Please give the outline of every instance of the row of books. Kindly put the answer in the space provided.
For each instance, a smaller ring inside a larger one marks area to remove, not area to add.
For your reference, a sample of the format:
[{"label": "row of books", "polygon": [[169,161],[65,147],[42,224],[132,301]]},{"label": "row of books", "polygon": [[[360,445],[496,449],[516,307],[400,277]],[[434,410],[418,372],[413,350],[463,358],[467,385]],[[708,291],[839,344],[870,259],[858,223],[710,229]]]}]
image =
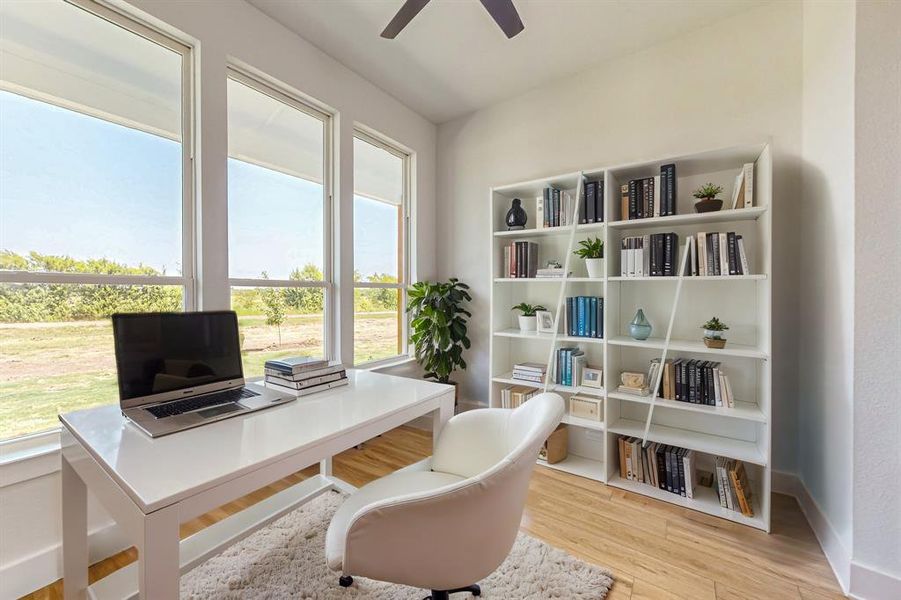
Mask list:
[{"label": "row of books", "polygon": [[575,197],[568,191],[550,187],[545,187],[542,196],[536,198],[536,229],[567,226],[572,224],[574,218],[578,219],[578,215],[574,215],[575,205]]},{"label": "row of books", "polygon": [[539,246],[536,242],[516,241],[504,246],[503,263],[501,273],[501,277],[510,278],[533,278],[537,275],[539,260]]},{"label": "row of books", "polygon": [[747,472],[742,461],[735,460],[722,457],[715,457],[715,475],[718,495],[721,507],[740,512],[747,517],[754,517],[752,498],[752,492]]},{"label": "row of books", "polygon": [[566,297],[564,319],[564,329],[568,336],[578,337],[603,338],[604,332],[603,326],[604,304],[604,299],[600,297],[576,296],[576,297]]},{"label": "row of books", "polygon": [[586,357],[584,351],[577,347],[560,347],[555,352],[554,383],[571,387],[581,384],[583,371],[586,364]]},{"label": "row of books", "polygon": [[[708,361],[693,359],[676,358],[672,360],[665,360],[663,373],[657,395],[664,399],[704,405],[734,408],[735,404],[731,383],[725,372],[717,361]],[[648,379],[651,386],[656,379],[660,368],[660,358],[651,360]]]},{"label": "row of books", "polygon": [[518,407],[535,395],[541,392],[538,389],[524,386],[509,386],[501,389],[501,408],[505,408],[510,409]]},{"label": "row of books", "polygon": [[698,474],[696,468],[696,453],[692,450],[659,443],[651,443],[643,446],[640,438],[620,436],[618,440],[620,468],[621,475],[628,480],[649,485],[693,500],[698,480]]},{"label": "row of books", "polygon": [[659,175],[652,177],[633,179],[621,186],[621,219],[629,220],[676,215],[676,171],[675,164],[661,165]]},{"label": "row of books", "polygon": [[580,215],[579,224],[600,223],[604,221],[604,188],[603,181],[589,181],[584,184],[584,199],[580,206]]},{"label": "row of books", "polygon": [[635,236],[623,237],[621,244],[621,277],[643,277],[676,276],[678,257],[678,235],[672,232]]},{"label": "row of books", "polygon": [[699,487],[715,487],[721,507],[737,511],[748,517],[754,517],[751,485],[743,462],[722,457],[714,457],[715,474],[696,468],[697,460],[701,455],[693,450],[660,443],[650,443],[643,446],[640,438],[619,436],[618,443],[621,476],[628,480],[651,486],[693,500]]},{"label": "row of books", "polygon": [[306,396],[318,392],[346,385],[348,381],[345,369],[341,363],[335,362],[331,363],[325,359],[306,357],[294,357],[265,361],[264,366],[264,384],[272,389],[298,397]]},{"label": "row of books", "polygon": [[529,362],[523,362],[514,364],[512,375],[512,379],[527,381],[533,383],[544,383],[547,370],[547,366],[543,363]]},{"label": "row of books", "polygon": [[688,237],[689,249],[689,265],[686,269],[686,275],[705,276],[743,275],[751,273],[742,236],[732,232],[716,232],[712,233],[701,232]]}]

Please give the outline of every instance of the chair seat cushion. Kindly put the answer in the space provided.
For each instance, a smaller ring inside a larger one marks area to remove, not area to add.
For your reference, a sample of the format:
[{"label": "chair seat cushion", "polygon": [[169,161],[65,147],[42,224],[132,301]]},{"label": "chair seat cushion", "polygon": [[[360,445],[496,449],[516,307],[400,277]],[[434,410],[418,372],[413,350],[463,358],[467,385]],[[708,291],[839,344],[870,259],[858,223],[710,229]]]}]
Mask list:
[{"label": "chair seat cushion", "polygon": [[360,508],[379,500],[436,489],[462,481],[463,477],[447,473],[428,471],[401,471],[376,480],[362,487],[344,501],[333,517],[326,535],[326,558],[329,567],[334,570],[341,570],[343,564],[344,542],[351,519]]}]

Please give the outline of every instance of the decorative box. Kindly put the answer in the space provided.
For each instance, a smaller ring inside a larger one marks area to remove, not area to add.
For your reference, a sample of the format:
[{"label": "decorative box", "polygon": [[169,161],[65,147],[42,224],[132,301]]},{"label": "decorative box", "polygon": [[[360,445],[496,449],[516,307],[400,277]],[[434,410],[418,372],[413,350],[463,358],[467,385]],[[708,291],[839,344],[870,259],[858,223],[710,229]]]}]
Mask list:
[{"label": "decorative box", "polygon": [[580,395],[572,395],[569,400],[569,412],[571,416],[599,422],[603,420],[603,413],[602,398]]},{"label": "decorative box", "polygon": [[566,424],[562,424],[548,437],[539,454],[540,458],[545,460],[550,464],[554,464],[562,461],[567,458],[568,448],[568,430]]}]

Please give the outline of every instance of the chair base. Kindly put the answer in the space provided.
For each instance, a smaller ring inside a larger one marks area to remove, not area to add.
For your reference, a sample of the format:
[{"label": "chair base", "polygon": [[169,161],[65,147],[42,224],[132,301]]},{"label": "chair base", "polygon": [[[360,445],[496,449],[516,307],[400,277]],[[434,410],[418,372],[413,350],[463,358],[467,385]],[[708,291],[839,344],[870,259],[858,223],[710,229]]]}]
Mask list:
[{"label": "chair base", "polygon": [[481,595],[481,590],[479,585],[472,585],[466,587],[449,590],[432,590],[431,595],[423,600],[450,600],[450,594],[462,592],[468,592],[477,597]]}]

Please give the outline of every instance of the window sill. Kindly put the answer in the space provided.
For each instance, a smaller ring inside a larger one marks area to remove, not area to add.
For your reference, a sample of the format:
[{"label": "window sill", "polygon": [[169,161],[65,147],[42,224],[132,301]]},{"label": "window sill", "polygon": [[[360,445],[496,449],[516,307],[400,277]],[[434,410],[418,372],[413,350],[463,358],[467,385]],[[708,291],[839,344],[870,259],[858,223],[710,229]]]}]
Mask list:
[{"label": "window sill", "polygon": [[60,429],[52,430],[0,443],[0,488],[6,487],[55,473],[60,470]]},{"label": "window sill", "polygon": [[353,366],[357,369],[378,372],[388,369],[415,363],[415,358],[407,355],[403,355],[379,361],[375,361]]}]

